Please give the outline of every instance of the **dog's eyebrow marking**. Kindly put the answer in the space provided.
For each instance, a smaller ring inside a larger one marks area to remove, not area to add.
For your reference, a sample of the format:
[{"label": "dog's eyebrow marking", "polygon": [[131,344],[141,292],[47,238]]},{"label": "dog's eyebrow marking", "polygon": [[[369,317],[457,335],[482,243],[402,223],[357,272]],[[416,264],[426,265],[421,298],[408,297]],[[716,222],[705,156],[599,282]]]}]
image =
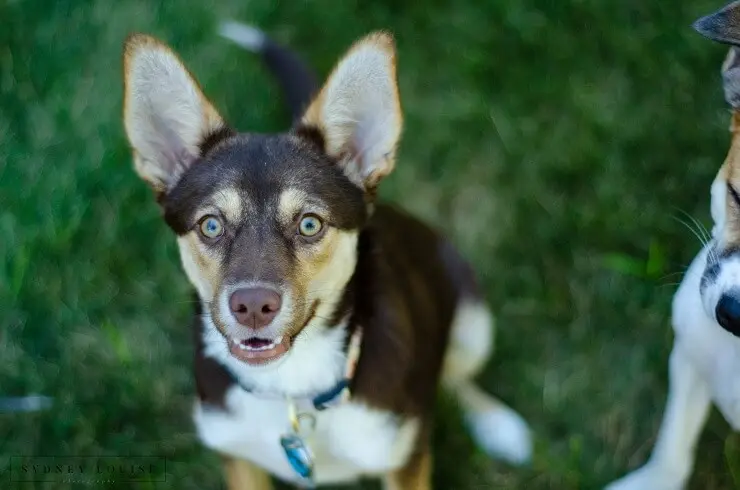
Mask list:
[{"label": "dog's eyebrow marking", "polygon": [[295,214],[303,210],[305,207],[310,206],[317,211],[325,212],[324,206],[322,206],[306,192],[300,189],[291,187],[284,190],[280,193],[278,200],[278,215],[281,221],[288,222],[293,220]]},{"label": "dog's eyebrow marking", "polygon": [[213,194],[211,198],[212,204],[218,208],[228,221],[235,223],[240,221],[243,217],[245,210],[245,205],[244,198],[240,192],[234,188],[225,188],[219,190]]}]

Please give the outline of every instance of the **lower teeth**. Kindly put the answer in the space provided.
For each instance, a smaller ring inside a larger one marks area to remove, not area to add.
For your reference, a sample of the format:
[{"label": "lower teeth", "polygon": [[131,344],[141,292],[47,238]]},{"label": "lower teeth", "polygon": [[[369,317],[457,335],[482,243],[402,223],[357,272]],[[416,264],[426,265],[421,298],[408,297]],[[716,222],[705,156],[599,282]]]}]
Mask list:
[{"label": "lower teeth", "polygon": [[275,342],[265,345],[258,347],[254,347],[247,345],[242,342],[235,342],[241,350],[252,351],[261,351],[274,349],[276,346],[282,342],[282,337],[275,340]]},{"label": "lower teeth", "polygon": [[274,344],[269,344],[264,346],[258,347],[254,347],[246,346],[247,350],[258,351],[268,350],[274,348]]}]

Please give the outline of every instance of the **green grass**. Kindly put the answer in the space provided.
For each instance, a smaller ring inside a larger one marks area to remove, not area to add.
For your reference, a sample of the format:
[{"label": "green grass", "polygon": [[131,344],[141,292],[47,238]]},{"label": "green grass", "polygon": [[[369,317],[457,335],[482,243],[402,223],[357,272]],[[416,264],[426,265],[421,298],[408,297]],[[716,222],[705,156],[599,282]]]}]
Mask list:
[{"label": "green grass", "polygon": [[[256,59],[214,36],[214,23],[225,15],[258,24],[282,41],[297,47],[323,75],[354,39],[376,27],[396,32],[406,129],[396,173],[382,192],[447,232],[476,266],[498,318],[497,355],[481,381],[529,419],[538,437],[533,465],[525,470],[489,460],[475,450],[450,403],[443,402],[436,434],[436,488],[445,490],[512,489],[594,489],[646,461],[665,405],[668,355],[672,339],[668,309],[675,285],[700,244],[682,223],[689,215],[709,225],[709,185],[728,148],[728,114],[721,94],[719,70],[725,49],[702,38],[688,27],[694,19],[719,7],[721,2],[646,2],[642,0],[427,1],[277,1],[84,2],[30,0],[0,3],[0,320],[0,395],[45,394],[55,397],[54,409],[39,414],[0,414],[0,469],[11,455],[167,456],[167,482],[140,488],[215,489],[222,485],[218,458],[197,444],[189,418],[192,396],[189,294],[173,241],[146,186],[133,173],[121,122],[121,43],[128,31],[145,31],[163,38],[179,51],[227,118],[241,130],[276,131],[289,123],[278,87]],[[701,439],[692,489],[712,490],[740,488],[740,440],[715,411]],[[0,488],[91,488],[59,483],[21,486],[0,473]],[[99,488],[131,488],[119,482]]]}]

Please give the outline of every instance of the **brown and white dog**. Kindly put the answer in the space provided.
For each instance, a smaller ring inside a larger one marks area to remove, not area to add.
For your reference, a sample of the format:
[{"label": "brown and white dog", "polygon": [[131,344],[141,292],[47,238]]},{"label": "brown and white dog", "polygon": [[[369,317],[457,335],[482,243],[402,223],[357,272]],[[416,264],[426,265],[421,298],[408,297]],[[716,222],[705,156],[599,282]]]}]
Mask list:
[{"label": "brown and white dog", "polygon": [[[491,355],[494,322],[471,270],[447,239],[402,211],[376,202],[376,187],[392,170],[402,127],[394,39],[386,32],[375,32],[356,42],[336,66],[320,91],[312,90],[309,73],[296,57],[253,28],[231,23],[223,26],[222,34],[263,54],[285,86],[293,87],[291,107],[299,116],[290,131],[278,134],[239,133],[224,121],[184,65],[167,45],[144,34],[130,35],[124,49],[124,122],[138,175],[153,188],[167,224],[176,234],[184,271],[197,292],[199,307],[195,321],[197,399],[193,417],[202,443],[225,456],[228,488],[255,490],[272,488],[269,474],[292,484],[308,486],[349,482],[365,477],[382,478],[387,489],[430,489],[430,437],[434,403],[440,380],[460,401],[475,438],[488,453],[519,463],[529,459],[532,443],[527,425],[518,414],[474,385],[472,379]],[[291,76],[306,76],[303,89]]]},{"label": "brown and white dog", "polygon": [[[651,457],[645,465],[608,486],[606,490],[682,490],[692,474],[696,444],[707,418],[712,402],[735,430],[740,430],[740,320],[740,51],[733,46],[721,67],[725,97],[732,110],[730,130],[732,136],[730,150],[711,187],[711,213],[714,223],[710,239],[692,262],[674,297],[672,308],[672,319],[675,336],[669,363],[669,391],[664,415]],[[707,37],[725,43],[740,45],[740,2],[735,2],[720,11],[697,21],[695,28]]]}]

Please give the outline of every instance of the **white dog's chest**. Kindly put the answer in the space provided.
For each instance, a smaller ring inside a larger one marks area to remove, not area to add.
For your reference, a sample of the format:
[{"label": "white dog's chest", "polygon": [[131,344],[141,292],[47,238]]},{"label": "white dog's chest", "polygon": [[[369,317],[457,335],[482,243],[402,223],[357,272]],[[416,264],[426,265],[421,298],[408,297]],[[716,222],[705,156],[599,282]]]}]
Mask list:
[{"label": "white dog's chest", "polygon": [[710,383],[714,400],[717,407],[731,426],[736,430],[740,430],[740,354],[734,345],[727,346],[713,359]]},{"label": "white dog's chest", "polygon": [[736,430],[740,430],[740,345],[717,325],[705,321],[703,325],[696,325],[697,328],[683,332],[685,336],[683,347],[705,379],[709,385],[714,403],[727,421]]},{"label": "white dog's chest", "polygon": [[[316,482],[321,484],[353,481],[364,475],[379,475],[398,468],[404,464],[415,442],[418,426],[416,421],[410,419],[400,424],[394,414],[369,408],[357,403],[350,402],[321,412],[312,412],[316,417],[316,427],[306,439],[314,456]],[[260,399],[234,386],[228,393],[226,399],[230,412],[204,410],[197,404],[194,419],[200,438],[206,446],[230,455],[251,461],[281,479],[288,481],[297,481],[296,474],[290,466],[280,444],[280,437],[291,430],[286,401]]]},{"label": "white dog's chest", "polygon": [[[728,422],[736,430],[740,430],[740,340],[723,330],[707,312],[708,307],[703,304],[703,298],[700,292],[700,283],[706,262],[708,246],[693,261],[677,293],[674,297],[672,317],[677,342],[709,386],[712,400]],[[714,299],[710,298],[710,305],[714,304]]]}]

